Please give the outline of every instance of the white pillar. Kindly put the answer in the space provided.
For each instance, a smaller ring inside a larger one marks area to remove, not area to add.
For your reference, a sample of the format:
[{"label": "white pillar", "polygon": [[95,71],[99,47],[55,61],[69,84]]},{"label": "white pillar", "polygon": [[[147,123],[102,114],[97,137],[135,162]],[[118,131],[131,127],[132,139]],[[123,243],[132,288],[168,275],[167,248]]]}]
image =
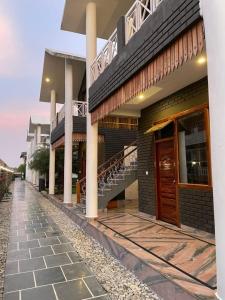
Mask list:
[{"label": "white pillar", "polygon": [[[55,193],[55,149],[53,149],[51,144],[50,143],[50,147],[49,164],[49,193],[50,195],[54,195]],[[55,90],[53,90],[51,91],[51,95],[50,114],[50,127],[51,133],[53,129],[52,127],[52,123],[56,117],[56,95]]]},{"label": "white pillar", "polygon": [[225,6],[223,0],[201,0],[201,5],[204,21],[206,36],[206,41],[208,61],[208,72],[209,94],[210,119],[211,133],[211,147],[212,169],[213,188],[214,200],[215,231],[216,237],[216,249],[218,298],[225,300],[225,261],[224,257],[225,251],[225,236],[224,232],[225,226],[225,177],[224,173],[225,167],[225,74],[224,70],[225,62],[225,36],[224,32],[225,24]]},{"label": "white pillar", "polygon": [[[34,133],[34,138],[32,140],[32,155],[34,154],[36,147],[37,143],[36,140],[37,136],[37,132],[35,128]],[[36,183],[36,171],[34,170],[32,170],[32,184],[35,185]]]},{"label": "white pillar", "polygon": [[[91,125],[91,114],[87,113],[87,135],[86,168],[86,214],[87,218],[96,218],[98,215],[98,191],[97,174],[98,152],[98,124]],[[86,65],[87,97],[87,102],[89,98],[89,88],[91,85],[90,67],[94,60],[97,54],[96,47],[97,47],[96,26],[96,4],[90,1],[86,7]]]},{"label": "white pillar", "polygon": [[[41,140],[41,125],[39,125],[37,126],[36,135],[36,146],[38,146],[40,146]],[[39,180],[40,176],[39,171],[36,171],[36,181],[35,183],[38,187],[39,185]],[[37,147],[36,148],[37,151]]]},{"label": "white pillar", "polygon": [[72,139],[73,121],[72,111],[73,89],[73,80],[72,65],[70,61],[69,60],[65,60],[65,138],[64,161],[64,203],[68,205],[72,205]]}]

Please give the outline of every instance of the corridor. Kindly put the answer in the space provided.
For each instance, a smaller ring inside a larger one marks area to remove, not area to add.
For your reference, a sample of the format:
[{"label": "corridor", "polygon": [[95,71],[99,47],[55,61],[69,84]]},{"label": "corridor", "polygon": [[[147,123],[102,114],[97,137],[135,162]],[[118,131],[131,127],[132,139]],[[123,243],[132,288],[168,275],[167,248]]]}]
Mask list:
[{"label": "corridor", "polygon": [[6,269],[5,283],[4,286],[5,289],[4,300],[70,300],[93,299],[104,300],[108,299],[106,292],[98,282],[96,278],[76,251],[72,244],[55,223],[38,201],[40,197],[38,193],[26,183],[19,180],[15,182],[14,191],[14,197],[12,206],[11,223]]}]

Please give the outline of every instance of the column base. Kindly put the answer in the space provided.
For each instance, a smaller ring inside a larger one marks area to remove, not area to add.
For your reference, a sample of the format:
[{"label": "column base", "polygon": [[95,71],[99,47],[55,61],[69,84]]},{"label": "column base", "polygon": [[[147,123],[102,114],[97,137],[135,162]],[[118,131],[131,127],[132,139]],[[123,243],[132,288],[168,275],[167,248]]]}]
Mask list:
[{"label": "column base", "polygon": [[73,207],[73,203],[63,203],[66,207],[71,207],[69,208]]}]

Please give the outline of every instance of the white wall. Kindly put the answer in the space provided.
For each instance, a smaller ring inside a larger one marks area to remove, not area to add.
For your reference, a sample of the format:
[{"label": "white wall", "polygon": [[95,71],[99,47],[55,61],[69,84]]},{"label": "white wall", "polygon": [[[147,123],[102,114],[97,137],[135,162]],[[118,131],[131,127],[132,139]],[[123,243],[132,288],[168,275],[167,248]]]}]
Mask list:
[{"label": "white wall", "polygon": [[216,235],[217,275],[218,297],[221,299],[225,300],[225,216],[225,0],[201,0],[201,7],[204,20],[206,37],[206,41],[208,60],[209,99],[210,113],[211,139],[212,175],[213,182],[214,200],[215,227]]}]

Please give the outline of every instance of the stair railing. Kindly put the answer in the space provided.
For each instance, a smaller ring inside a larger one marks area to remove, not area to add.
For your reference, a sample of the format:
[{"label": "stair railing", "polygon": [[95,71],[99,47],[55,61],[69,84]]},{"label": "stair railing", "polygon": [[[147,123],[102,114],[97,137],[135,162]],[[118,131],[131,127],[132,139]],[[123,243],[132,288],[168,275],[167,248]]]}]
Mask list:
[{"label": "stair railing", "polygon": [[[122,150],[114,155],[108,160],[102,164],[98,167],[98,184],[100,188],[104,188],[102,187],[109,182],[110,176],[112,176],[112,172],[122,167],[122,162],[123,160],[126,164],[127,163],[129,159],[128,160],[129,155],[133,154],[137,149],[137,141],[133,141],[130,145],[126,147]],[[77,198],[77,203],[80,203],[82,194],[86,196],[86,177],[85,177],[78,181],[77,182],[76,186]],[[107,175],[108,176],[108,180],[106,183]]]}]

